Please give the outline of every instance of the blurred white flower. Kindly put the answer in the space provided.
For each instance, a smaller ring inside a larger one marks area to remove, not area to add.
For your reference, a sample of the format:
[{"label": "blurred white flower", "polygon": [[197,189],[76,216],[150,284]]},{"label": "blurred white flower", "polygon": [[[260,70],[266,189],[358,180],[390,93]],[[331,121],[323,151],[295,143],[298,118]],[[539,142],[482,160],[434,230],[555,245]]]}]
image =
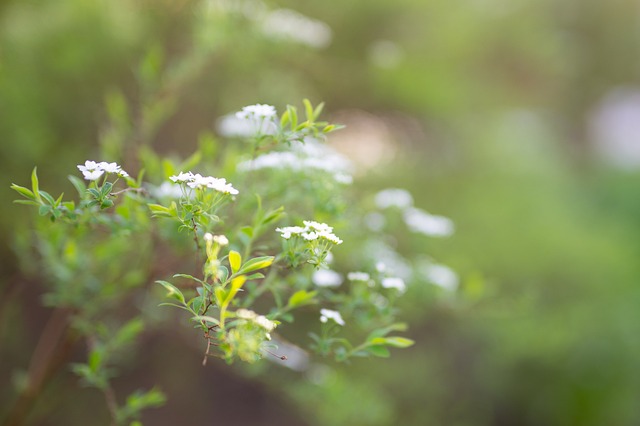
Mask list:
[{"label": "blurred white flower", "polygon": [[422,272],[424,273],[427,280],[436,285],[448,291],[455,291],[459,284],[459,279],[457,274],[450,268],[441,264],[427,264],[422,268]]},{"label": "blurred white flower", "polygon": [[183,195],[180,187],[173,184],[169,182],[165,181],[161,185],[156,187],[152,186],[149,189],[150,193],[154,196],[158,198],[179,198]]},{"label": "blurred white flower", "polygon": [[270,118],[275,118],[277,114],[275,107],[270,105],[264,104],[256,104],[243,107],[241,111],[240,111],[235,114],[237,118],[245,120],[255,118],[259,119]]},{"label": "blurred white flower", "polygon": [[410,208],[413,204],[413,197],[407,190],[398,188],[390,188],[378,192],[375,196],[375,204],[380,209],[385,209],[391,207],[396,207],[401,209]]},{"label": "blurred white flower", "polygon": [[400,293],[404,293],[406,290],[406,285],[403,279],[398,277],[386,277],[388,278],[383,278],[381,282],[382,287],[387,288],[393,288],[397,289]]},{"label": "blurred white flower", "polygon": [[640,88],[617,88],[607,94],[603,101],[597,106],[591,114],[589,122],[589,131],[596,150],[603,158],[615,166],[625,169],[633,170],[640,167]]},{"label": "blurred white flower", "polygon": [[337,287],[341,285],[343,281],[342,275],[335,271],[328,269],[321,269],[314,272],[312,276],[312,281],[316,286],[321,287]]},{"label": "blurred white flower", "polygon": [[217,235],[213,236],[213,242],[214,242],[221,246],[225,246],[229,244],[229,241],[226,236],[222,235]]},{"label": "blurred white flower", "polygon": [[369,212],[364,217],[364,222],[367,227],[371,230],[375,232],[379,232],[383,229],[386,222],[384,215],[378,212]]},{"label": "blurred white flower", "polygon": [[356,272],[349,272],[347,275],[348,280],[352,281],[356,281],[367,282],[370,280],[370,276],[368,273],[364,272],[354,271]]},{"label": "blurred white flower", "polygon": [[409,208],[405,210],[403,217],[406,224],[412,232],[421,233],[428,236],[437,237],[446,237],[451,236],[454,232],[454,224],[450,219],[442,216],[432,215],[423,210],[416,208]]},{"label": "blurred white flower", "polygon": [[330,27],[325,23],[308,17],[290,9],[277,9],[268,13],[263,22],[262,28],[265,34],[272,37],[283,38],[289,39],[316,48],[323,48],[329,45],[331,41],[332,35]]},{"label": "blurred white flower", "polygon": [[334,321],[338,324],[342,326],[346,325],[340,313],[337,311],[326,309],[321,309],[320,313],[321,313],[320,321],[324,323],[325,323],[330,319]]},{"label": "blurred white flower", "polygon": [[310,171],[321,171],[330,174],[337,183],[346,184],[351,184],[353,180],[351,174],[352,168],[352,164],[347,158],[328,146],[308,137],[304,143],[297,142],[293,142],[290,151],[276,151],[261,155],[254,159],[241,162],[236,168],[240,171],[251,171],[265,169],[287,169],[296,172],[306,173]]},{"label": "blurred white flower", "polygon": [[203,237],[205,241],[210,242],[214,241],[213,240],[213,235],[211,233],[207,232],[208,233],[205,233]]},{"label": "blurred white flower", "polygon": [[280,232],[281,233],[281,237],[285,239],[290,239],[292,235],[298,235],[302,234],[305,230],[305,228],[298,226],[288,226],[290,227],[276,228],[276,232]]}]

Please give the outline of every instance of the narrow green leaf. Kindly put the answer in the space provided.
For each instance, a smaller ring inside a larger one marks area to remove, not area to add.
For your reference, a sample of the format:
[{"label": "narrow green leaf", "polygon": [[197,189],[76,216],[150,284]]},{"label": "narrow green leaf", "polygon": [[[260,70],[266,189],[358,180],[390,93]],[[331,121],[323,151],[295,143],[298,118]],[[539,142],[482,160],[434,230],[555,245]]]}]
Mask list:
[{"label": "narrow green leaf", "polygon": [[390,352],[386,347],[382,346],[376,346],[378,345],[374,346],[370,346],[366,348],[367,351],[373,355],[379,357],[383,358],[387,358],[390,356]]},{"label": "narrow green leaf", "polygon": [[406,338],[397,336],[393,336],[391,337],[387,337],[386,340],[385,344],[389,346],[400,348],[404,348],[409,347],[415,344],[415,343],[416,342],[411,339]]},{"label": "narrow green leaf", "polygon": [[195,316],[191,318],[191,319],[195,321],[202,321],[212,323],[217,325],[219,324],[219,320],[213,317],[209,316]]},{"label": "narrow green leaf", "polygon": [[287,305],[292,308],[310,304],[315,303],[314,297],[317,295],[317,291],[308,292],[304,290],[299,290],[292,295],[289,299]]},{"label": "narrow green leaf", "polygon": [[31,200],[36,200],[34,193],[30,190],[24,187],[14,184],[12,184],[10,188],[16,191],[23,196]]},{"label": "narrow green leaf", "polygon": [[36,199],[40,202],[42,201],[39,192],[39,184],[37,174],[37,167],[34,167],[31,177],[32,187],[32,191]]},{"label": "narrow green leaf", "polygon": [[41,206],[41,204],[35,201],[25,200],[14,200],[13,202],[17,204],[33,205],[37,206]]},{"label": "narrow green leaf", "polygon": [[371,341],[373,339],[377,337],[383,337],[392,331],[406,331],[407,327],[407,323],[394,323],[392,325],[372,331],[367,338],[367,341]]},{"label": "narrow green leaf", "polygon": [[240,270],[241,264],[241,256],[238,252],[231,250],[229,253],[229,261],[231,268],[233,274],[234,272],[234,274]]},{"label": "narrow green leaf", "polygon": [[314,111],[311,103],[307,98],[303,99],[303,102],[305,109],[306,116],[308,121],[313,121],[313,113]]},{"label": "narrow green leaf", "polygon": [[48,193],[42,190],[39,191],[39,192],[42,197],[52,206],[56,205],[55,204],[55,201],[52,196]]},{"label": "narrow green leaf", "polygon": [[322,112],[325,105],[325,104],[326,103],[322,102],[314,109],[313,114],[313,120],[315,120],[319,117]]},{"label": "narrow green leaf", "polygon": [[[251,259],[244,264],[240,270],[239,273],[245,274],[251,272],[268,267],[272,264],[274,260],[274,256],[262,256],[264,257],[259,257]],[[230,254],[230,260],[231,258],[231,252]]]},{"label": "narrow green leaf", "polygon": [[162,280],[158,280],[155,282],[166,288],[168,292],[167,297],[170,297],[179,301],[183,303],[184,305],[185,301],[185,300],[184,296],[180,290],[176,287],[170,283]]},{"label": "narrow green leaf", "polygon": [[73,185],[78,193],[81,197],[84,197],[86,190],[86,186],[83,180],[77,177],[78,176],[69,175],[68,178],[69,180]]}]

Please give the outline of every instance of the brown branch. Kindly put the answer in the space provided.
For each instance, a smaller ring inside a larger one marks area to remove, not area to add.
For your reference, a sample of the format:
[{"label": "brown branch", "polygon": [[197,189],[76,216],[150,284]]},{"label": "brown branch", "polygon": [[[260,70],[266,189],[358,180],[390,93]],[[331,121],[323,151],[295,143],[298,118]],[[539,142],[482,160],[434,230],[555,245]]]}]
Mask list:
[{"label": "brown branch", "polygon": [[53,312],[40,337],[30,363],[27,375],[27,382],[14,403],[4,421],[3,426],[20,426],[25,424],[34,404],[46,385],[67,361],[77,340],[77,336],[70,330],[69,324],[70,310],[59,308]]}]

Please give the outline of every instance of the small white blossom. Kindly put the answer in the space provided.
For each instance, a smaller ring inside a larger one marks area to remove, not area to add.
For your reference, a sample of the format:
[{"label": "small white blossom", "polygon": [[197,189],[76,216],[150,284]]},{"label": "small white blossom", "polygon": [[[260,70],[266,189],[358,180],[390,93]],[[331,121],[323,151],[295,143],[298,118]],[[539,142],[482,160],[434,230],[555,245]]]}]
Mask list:
[{"label": "small white blossom", "polygon": [[370,276],[368,273],[364,272],[354,271],[356,272],[349,272],[347,275],[348,280],[352,281],[356,281],[367,282],[370,280]]},{"label": "small white blossom", "polygon": [[341,285],[343,281],[343,276],[337,272],[329,269],[321,269],[314,272],[312,276],[312,280],[315,285],[319,287],[337,287]]},{"label": "small white blossom", "polygon": [[89,171],[82,171],[83,175],[86,180],[95,180],[101,177],[104,173],[104,171],[100,170],[91,170]]},{"label": "small white blossom", "polygon": [[255,318],[254,322],[258,325],[265,329],[268,333],[272,331],[276,328],[277,324],[269,319],[262,315],[260,315]]},{"label": "small white blossom", "polygon": [[213,241],[221,246],[225,246],[229,244],[229,241],[226,236],[222,235],[216,235],[212,237]]},{"label": "small white blossom", "polygon": [[130,176],[115,162],[110,163],[106,162],[97,162],[88,160],[82,165],[77,165],[78,169],[82,172],[85,179],[90,180],[95,180],[102,176],[105,172],[108,173],[117,174],[122,177]]},{"label": "small white blossom", "polygon": [[385,209],[390,207],[394,207],[402,209],[410,207],[413,205],[413,197],[406,189],[390,188],[378,192],[375,197],[375,204],[380,209]]},{"label": "small white blossom", "polygon": [[308,241],[312,241],[318,239],[319,235],[315,232],[304,232],[301,234],[304,239]]},{"label": "small white blossom", "polygon": [[441,216],[432,215],[418,208],[410,208],[404,211],[404,221],[412,232],[421,233],[428,236],[437,237],[447,237],[452,235],[454,231],[454,223],[448,218]]},{"label": "small white blossom", "polygon": [[197,189],[202,189],[206,188],[213,189],[219,192],[227,194],[236,195],[239,193],[231,184],[226,182],[226,179],[222,178],[217,178],[210,176],[203,176],[200,174],[194,174],[190,172],[185,173],[180,171],[179,175],[170,176],[170,180],[176,183],[186,183],[190,188]]},{"label": "small white blossom", "polygon": [[459,284],[459,279],[457,274],[450,268],[444,265],[438,264],[430,264],[423,268],[423,271],[428,281],[448,291],[455,291]]},{"label": "small white blossom", "polygon": [[323,48],[329,45],[331,41],[332,35],[330,27],[324,22],[310,18],[293,10],[287,9],[277,9],[269,12],[263,23],[263,29],[264,33],[272,37],[289,39],[315,48]]},{"label": "small white blossom", "polygon": [[388,277],[383,279],[381,283],[382,287],[387,288],[393,288],[397,289],[400,293],[404,293],[406,290],[406,285],[403,279],[402,278],[394,277]]},{"label": "small white blossom", "polygon": [[324,231],[321,231],[317,232],[318,236],[327,240],[337,245],[342,244],[343,241],[334,234],[331,232]]},{"label": "small white blossom", "polygon": [[240,119],[261,118],[275,118],[277,113],[275,107],[265,104],[257,104],[253,105],[242,107],[242,110],[236,113],[236,117]]},{"label": "small white blossom", "polygon": [[245,319],[250,320],[254,320],[257,316],[257,315],[254,311],[242,308],[238,309],[235,313],[237,318]]},{"label": "small white blossom", "polygon": [[207,232],[208,233],[205,233],[203,237],[205,241],[210,242],[212,242],[214,239],[213,235],[211,233]]},{"label": "small white blossom", "polygon": [[342,326],[346,325],[340,313],[337,311],[326,309],[321,309],[320,313],[321,313],[320,321],[324,323],[325,323],[330,319],[334,321],[338,324]]},{"label": "small white blossom", "polygon": [[194,177],[194,175],[190,172],[180,172],[178,176],[175,175],[170,177],[170,180],[175,183],[179,183],[178,182],[182,183],[191,181]]},{"label": "small white blossom", "polygon": [[320,223],[315,221],[306,221],[306,220],[302,222],[305,226],[314,230],[324,232],[332,232],[333,228],[330,226],[324,223]]},{"label": "small white blossom", "polygon": [[298,235],[304,232],[305,228],[298,226],[288,226],[290,227],[278,228],[277,227],[276,231],[281,233],[282,238],[286,239],[290,239],[292,235]]}]

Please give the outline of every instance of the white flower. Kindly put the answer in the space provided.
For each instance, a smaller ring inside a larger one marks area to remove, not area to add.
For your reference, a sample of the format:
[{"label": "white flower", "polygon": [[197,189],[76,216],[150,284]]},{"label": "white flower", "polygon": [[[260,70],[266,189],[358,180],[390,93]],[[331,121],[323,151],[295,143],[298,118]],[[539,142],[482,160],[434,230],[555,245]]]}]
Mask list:
[{"label": "white flower", "polygon": [[444,265],[438,264],[430,264],[423,268],[423,271],[428,281],[448,291],[455,291],[459,284],[459,279],[457,274],[450,268]]},{"label": "white flower", "polygon": [[117,174],[122,177],[126,177],[129,176],[117,163],[113,162],[114,163],[100,162],[98,163],[94,161],[87,160],[83,165],[77,165],[78,169],[82,172],[85,179],[90,180],[96,180],[105,173],[110,173]]},{"label": "white flower", "polygon": [[324,231],[320,231],[316,233],[318,234],[318,236],[327,240],[337,245],[342,244],[343,240],[342,240],[334,234],[331,232]]},{"label": "white flower", "polygon": [[454,230],[454,223],[448,218],[441,216],[432,215],[418,208],[410,208],[404,211],[404,221],[412,232],[421,233],[428,236],[437,237],[447,237],[453,234]]},{"label": "white flower", "polygon": [[213,241],[220,245],[221,246],[225,246],[229,244],[229,241],[226,236],[222,235],[216,235],[212,237]]},{"label": "white flower", "polygon": [[347,275],[348,280],[353,281],[358,281],[367,282],[370,280],[370,276],[368,273],[364,272],[354,271],[356,272],[349,272]]},{"label": "white flower", "polygon": [[275,118],[277,114],[275,107],[265,104],[257,104],[253,105],[242,107],[242,110],[236,113],[236,117],[240,119],[261,118]]},{"label": "white flower", "polygon": [[390,188],[378,192],[375,197],[375,204],[380,209],[385,209],[391,207],[396,207],[402,209],[407,208],[413,205],[413,197],[406,189]]},{"label": "white flower", "polygon": [[303,221],[303,224],[307,227],[317,231],[325,232],[332,232],[333,228],[330,226],[324,223],[320,223],[315,221]]},{"label": "white flower", "polygon": [[276,327],[278,325],[274,322],[268,319],[264,316],[262,315],[258,315],[254,320],[255,323],[263,328],[268,332],[269,332],[273,331]]},{"label": "white flower", "polygon": [[282,238],[286,239],[290,239],[292,235],[298,235],[304,232],[305,228],[298,226],[288,226],[290,227],[278,228],[277,227],[276,231],[281,233]]},{"label": "white flower", "polygon": [[318,239],[319,235],[315,232],[304,232],[301,234],[304,239],[308,241],[312,241]]},{"label": "white flower", "polygon": [[207,232],[208,233],[205,233],[203,237],[205,241],[210,242],[212,242],[214,239],[213,235],[211,233]]},{"label": "white flower", "polygon": [[289,39],[315,48],[324,48],[331,42],[332,34],[330,27],[325,23],[308,17],[290,9],[277,9],[270,12],[266,17],[263,23],[263,30],[265,34],[273,37]]},{"label": "white flower", "polygon": [[95,180],[102,176],[105,172],[101,170],[91,170],[89,171],[82,171],[83,175],[86,180]]},{"label": "white flower", "polygon": [[315,285],[319,287],[337,287],[341,285],[343,281],[342,275],[335,271],[328,269],[321,269],[314,272],[312,276],[312,280]]},{"label": "white flower", "polygon": [[170,177],[170,180],[175,183],[180,182],[180,183],[187,182],[191,181],[193,179],[194,175],[190,172],[180,172],[177,176],[175,175]]},{"label": "white flower", "polygon": [[170,176],[170,180],[176,183],[186,183],[191,188],[196,189],[209,188],[225,194],[237,195],[239,192],[233,187],[231,183],[227,183],[225,178],[217,178],[210,176],[203,176],[200,174],[194,174],[190,172],[185,173],[180,171],[179,175]]},{"label": "white flower", "polygon": [[381,283],[382,287],[387,288],[393,288],[397,289],[400,293],[404,293],[406,290],[406,285],[403,279],[402,278],[394,277],[388,277],[383,279]]},{"label": "white flower", "polygon": [[327,145],[306,136],[303,142],[292,142],[291,151],[276,151],[261,155],[256,158],[238,163],[237,169],[244,172],[257,170],[268,169],[288,170],[298,173],[322,172],[331,176],[336,183],[343,184],[350,184],[353,180],[351,175],[353,166],[350,160]]},{"label": "white flower", "polygon": [[254,320],[257,316],[257,315],[254,311],[242,308],[238,309],[235,313],[237,318],[245,319],[250,320]]},{"label": "white flower", "polygon": [[321,322],[325,323],[330,319],[334,321],[338,324],[342,326],[346,325],[340,313],[337,311],[326,309],[321,309],[320,311],[321,315],[320,320]]}]

